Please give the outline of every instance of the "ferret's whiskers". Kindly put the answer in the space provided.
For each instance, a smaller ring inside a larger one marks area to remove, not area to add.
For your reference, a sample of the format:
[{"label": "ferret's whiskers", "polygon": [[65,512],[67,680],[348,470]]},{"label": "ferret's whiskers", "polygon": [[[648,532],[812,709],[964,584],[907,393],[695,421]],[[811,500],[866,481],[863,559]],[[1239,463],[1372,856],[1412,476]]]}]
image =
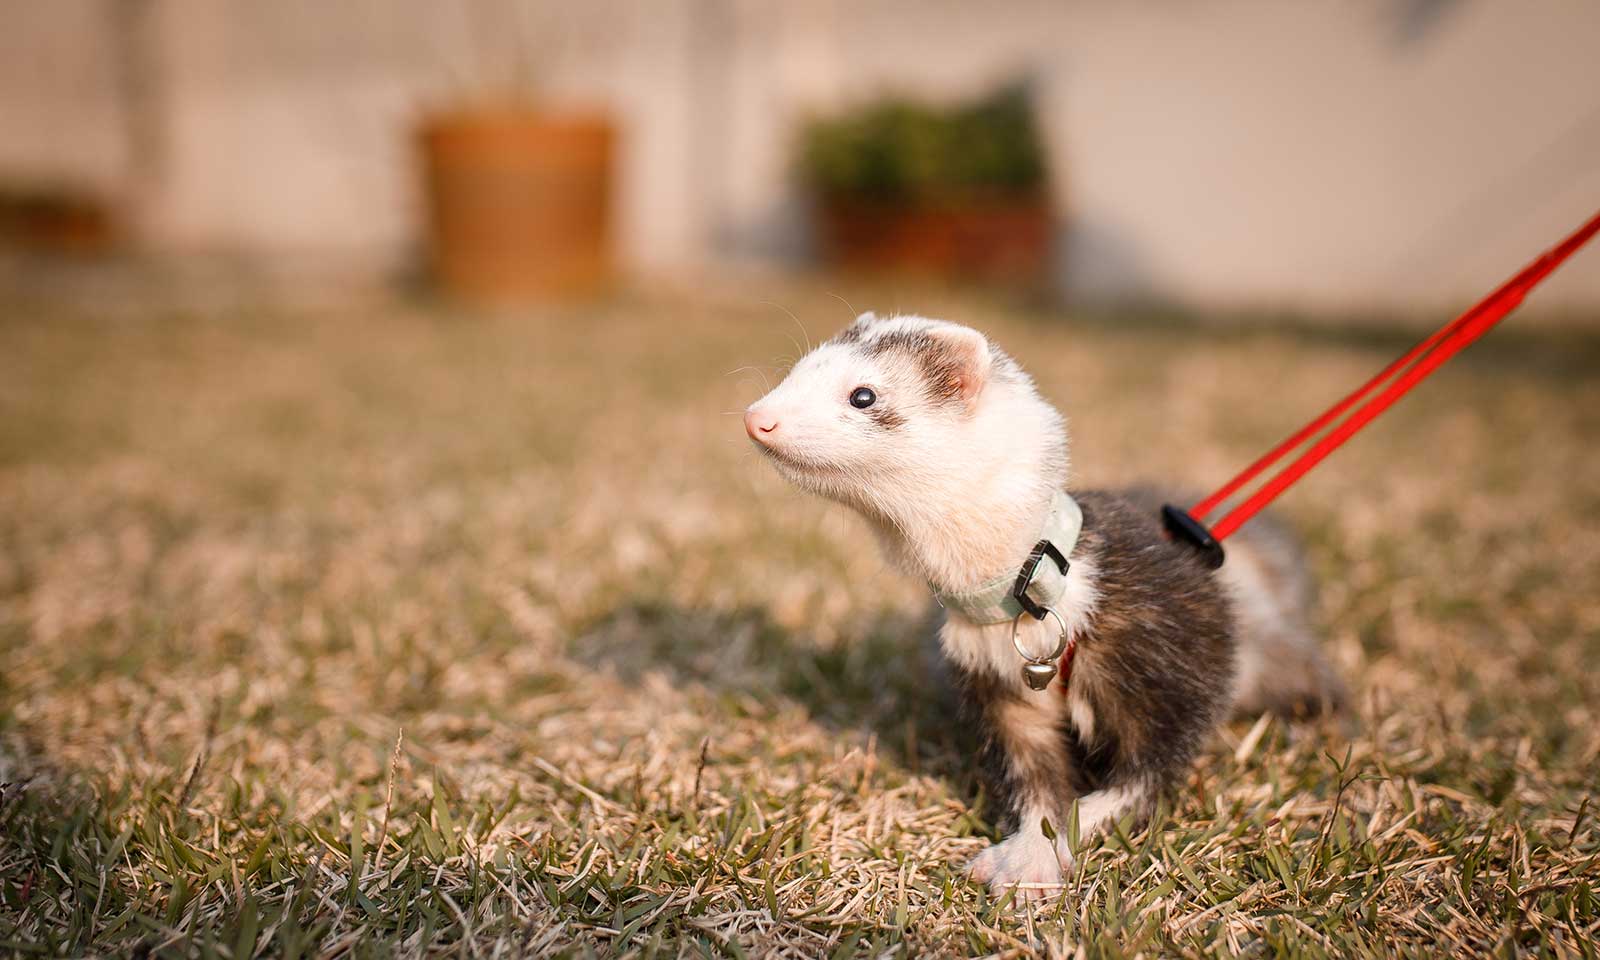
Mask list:
[{"label": "ferret's whiskers", "polygon": [[848,319],[852,321],[859,315],[851,303],[842,296],[836,293],[830,291],[827,295],[841,302],[846,307],[850,314]]},{"label": "ferret's whiskers", "polygon": [[764,371],[760,368],[750,365],[746,365],[727,372],[724,376],[732,376],[744,372],[753,371],[761,377],[766,392],[770,392],[771,387]]},{"label": "ferret's whiskers", "polygon": [[[763,300],[763,304],[777,308],[783,312],[801,329],[802,335],[805,340],[805,349],[801,351],[802,355],[810,352],[812,348],[808,332],[797,316],[787,308],[775,301]],[[795,342],[796,350],[800,351],[800,345]],[[792,342],[792,334],[790,338]]]}]

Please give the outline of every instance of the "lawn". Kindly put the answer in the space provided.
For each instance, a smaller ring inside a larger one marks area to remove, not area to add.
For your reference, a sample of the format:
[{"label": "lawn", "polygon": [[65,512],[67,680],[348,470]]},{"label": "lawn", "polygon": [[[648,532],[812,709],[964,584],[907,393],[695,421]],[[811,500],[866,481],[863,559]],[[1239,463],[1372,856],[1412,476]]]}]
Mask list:
[{"label": "lawn", "polygon": [[[961,871],[993,833],[931,649],[927,593],[885,566],[866,527],[845,511],[791,492],[749,448],[736,415],[803,345],[844,325],[851,311],[819,288],[784,286],[743,296],[625,298],[596,309],[480,319],[404,304],[247,311],[0,309],[0,951],[66,955],[737,955],[1350,955],[1360,952],[1597,956],[1600,896],[1600,332],[1511,320],[1336,456],[1285,499],[1282,514],[1307,537],[1323,583],[1318,618],[1357,703],[1352,723],[1300,728],[1244,720],[1224,730],[1150,827],[1089,844],[1063,898],[1035,907],[991,898]],[[984,327],[1022,361],[1071,416],[1080,485],[1153,479],[1201,490],[1226,476],[1406,346],[1413,332],[1199,325],[1176,317],[1067,316],[943,293],[878,299],[853,291],[855,307],[937,312]]]}]

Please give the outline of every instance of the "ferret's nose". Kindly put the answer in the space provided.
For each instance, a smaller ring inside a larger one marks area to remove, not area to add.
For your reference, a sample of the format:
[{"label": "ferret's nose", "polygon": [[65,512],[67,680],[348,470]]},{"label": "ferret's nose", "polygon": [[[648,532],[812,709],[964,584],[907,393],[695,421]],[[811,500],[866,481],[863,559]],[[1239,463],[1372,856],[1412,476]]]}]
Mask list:
[{"label": "ferret's nose", "polygon": [[758,408],[752,407],[745,412],[744,422],[747,433],[751,439],[764,443],[777,428],[779,424],[775,416],[769,412]]}]

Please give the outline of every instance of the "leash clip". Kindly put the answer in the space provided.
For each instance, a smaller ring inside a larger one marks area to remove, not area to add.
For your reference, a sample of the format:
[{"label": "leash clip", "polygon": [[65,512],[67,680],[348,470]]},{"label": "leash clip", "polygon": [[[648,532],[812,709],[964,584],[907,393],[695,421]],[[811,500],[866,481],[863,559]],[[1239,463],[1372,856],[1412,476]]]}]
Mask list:
[{"label": "leash clip", "polygon": [[1033,547],[1028,558],[1021,567],[1011,591],[1012,596],[1024,610],[1036,620],[1043,621],[1047,615],[1054,613],[1050,609],[1034,600],[1027,592],[1037,574],[1040,562],[1047,556],[1054,562],[1064,577],[1070,568],[1069,561],[1049,539],[1041,539]]}]

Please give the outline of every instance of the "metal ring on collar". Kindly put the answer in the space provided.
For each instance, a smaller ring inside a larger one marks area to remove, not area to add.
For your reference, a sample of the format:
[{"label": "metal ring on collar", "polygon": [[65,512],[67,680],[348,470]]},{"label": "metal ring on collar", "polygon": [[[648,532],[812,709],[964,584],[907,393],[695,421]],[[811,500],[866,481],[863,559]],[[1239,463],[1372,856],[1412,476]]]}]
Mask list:
[{"label": "metal ring on collar", "polygon": [[1019,624],[1026,611],[1017,615],[1012,624],[1012,640],[1015,651],[1028,663],[1053,664],[1065,653],[1068,645],[1068,629],[1062,617],[1050,607],[1043,607],[1045,613],[1054,620],[1059,629],[1058,641],[1053,651],[1042,657],[1034,657],[1024,650],[1020,641]]}]

